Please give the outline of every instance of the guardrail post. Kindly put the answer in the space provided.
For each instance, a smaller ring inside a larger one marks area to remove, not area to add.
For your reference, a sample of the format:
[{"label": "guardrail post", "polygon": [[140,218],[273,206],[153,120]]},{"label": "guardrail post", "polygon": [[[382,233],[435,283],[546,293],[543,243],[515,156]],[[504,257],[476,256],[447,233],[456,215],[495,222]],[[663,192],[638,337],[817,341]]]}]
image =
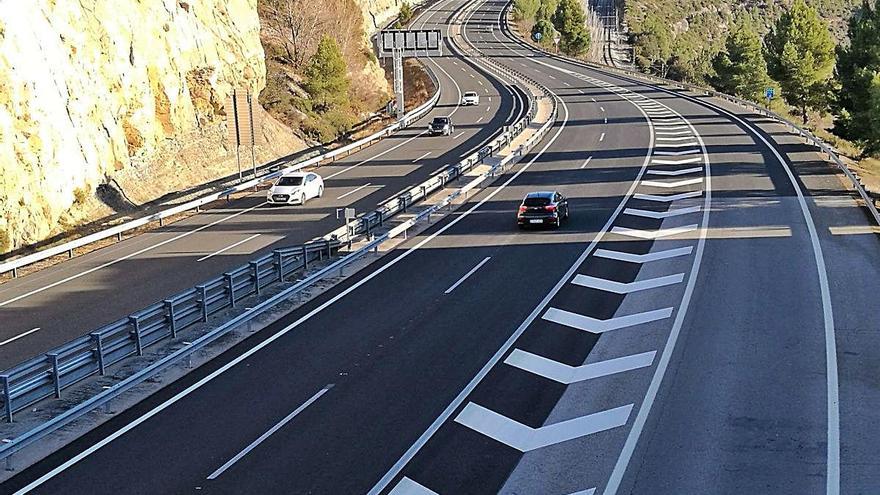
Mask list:
[{"label": "guardrail post", "polygon": [[229,299],[230,307],[235,308],[236,298],[235,300],[234,282],[232,274],[228,273],[224,273],[224,279],[226,283],[226,287],[229,293]]},{"label": "guardrail post", "polygon": [[255,289],[255,294],[259,296],[260,294],[259,266],[257,262],[251,261],[249,264],[251,268],[252,272],[252,277],[254,281]]},{"label": "guardrail post", "polygon": [[4,401],[4,405],[6,420],[10,424],[13,420],[13,414],[12,401],[10,389],[10,385],[9,381],[10,379],[9,375],[0,375],[0,381],[2,381]]},{"label": "guardrail post", "polygon": [[136,353],[138,356],[142,356],[143,352],[140,331],[139,318],[134,316],[129,316],[129,321],[133,328],[131,332],[135,339]]},{"label": "guardrail post", "polygon": [[161,217],[159,219],[159,225],[160,227],[164,226],[164,219],[165,218]]},{"label": "guardrail post", "polygon": [[73,257],[73,249],[69,249],[68,251],[68,255],[69,259],[72,259]]},{"label": "guardrail post", "polygon": [[175,315],[173,301],[167,299],[163,301],[165,308],[167,311],[167,315],[171,332],[171,338],[176,340],[177,336],[177,328],[175,319]]},{"label": "guardrail post", "polygon": [[331,247],[331,243],[330,240],[325,240],[327,249],[327,255],[328,259],[332,257]]},{"label": "guardrail post", "polygon": [[12,276],[13,278],[17,278],[17,268],[13,267],[12,270]]},{"label": "guardrail post", "polygon": [[199,304],[201,309],[202,318],[202,322],[207,322],[208,318],[207,285],[198,285],[197,288],[199,292],[200,296]]},{"label": "guardrail post", "polygon": [[54,388],[55,398],[61,398],[61,389],[59,367],[59,357],[57,353],[48,353],[47,356],[50,360],[52,364],[52,368],[53,384]]},{"label": "guardrail post", "polygon": [[283,283],[284,281],[284,259],[282,254],[279,249],[273,252],[274,260],[278,270],[278,282]]},{"label": "guardrail post", "polygon": [[304,271],[308,269],[308,253],[307,246],[303,245],[302,247],[303,265],[303,269]]},{"label": "guardrail post", "polygon": [[98,364],[99,374],[103,376],[105,373],[105,360],[104,356],[103,347],[102,335],[98,332],[94,332],[89,334],[95,342],[96,348],[96,356]]}]

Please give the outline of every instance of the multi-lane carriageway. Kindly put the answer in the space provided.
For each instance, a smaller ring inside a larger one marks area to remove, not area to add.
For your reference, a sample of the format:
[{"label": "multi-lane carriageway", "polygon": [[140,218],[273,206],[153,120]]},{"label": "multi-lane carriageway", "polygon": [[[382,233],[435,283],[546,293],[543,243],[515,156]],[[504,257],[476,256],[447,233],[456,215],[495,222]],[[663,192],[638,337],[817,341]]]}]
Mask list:
[{"label": "multi-lane carriageway", "polygon": [[[764,494],[875,493],[880,485],[878,426],[872,414],[880,403],[878,314],[870,309],[878,287],[878,241],[870,224],[837,173],[780,126],[721,102],[551,58],[515,42],[501,27],[503,1],[442,0],[429,9],[447,18],[463,7],[464,34],[486,54],[541,81],[555,92],[560,110],[554,129],[523,161],[452,215],[322,296],[6,483],[5,492],[25,489],[40,493],[378,493],[637,494],[744,493]],[[518,232],[511,217],[524,192],[557,188],[572,199],[572,221],[557,232]]]},{"label": "multi-lane carriageway", "polygon": [[[449,56],[426,62],[440,82],[441,98],[434,110],[407,129],[368,148],[319,170],[327,183],[323,199],[310,201],[305,207],[273,207],[266,204],[263,191],[158,230],[129,239],[112,246],[0,285],[0,370],[59,345],[238,266],[276,248],[300,244],[332,231],[341,225],[335,214],[336,208],[353,207],[359,213],[373,211],[378,204],[427,179],[432,174],[456,162],[496,136],[504,125],[517,121],[523,111],[525,94],[467,61]],[[449,137],[429,137],[425,132],[429,120],[437,115],[452,115],[457,131]],[[440,9],[423,12],[412,24],[417,28],[443,27],[451,13]],[[480,107],[457,106],[464,91],[477,91],[481,98]]]}]

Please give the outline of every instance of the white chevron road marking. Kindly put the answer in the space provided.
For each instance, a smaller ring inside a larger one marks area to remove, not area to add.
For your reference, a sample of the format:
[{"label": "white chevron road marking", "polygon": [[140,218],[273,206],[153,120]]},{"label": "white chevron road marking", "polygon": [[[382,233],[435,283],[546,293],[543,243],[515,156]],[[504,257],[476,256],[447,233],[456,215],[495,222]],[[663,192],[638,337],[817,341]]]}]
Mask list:
[{"label": "white chevron road marking", "polygon": [[677,156],[690,155],[700,153],[700,149],[688,149],[690,150],[674,151],[655,151],[655,155],[662,156]]},{"label": "white chevron road marking", "polygon": [[667,308],[611,318],[607,320],[601,320],[555,308],[549,308],[541,319],[555,323],[595,334],[605,333],[611,331],[669,318],[674,308]]},{"label": "white chevron road marking", "polygon": [[414,481],[407,477],[403,477],[400,481],[389,493],[389,495],[440,495],[435,492]]},{"label": "white chevron road marking", "polygon": [[565,385],[625,372],[650,366],[653,362],[655,351],[621,357],[594,363],[587,364],[575,367],[531,353],[516,348],[503,362],[509,365]]},{"label": "white chevron road marking", "polygon": [[572,283],[576,285],[619,294],[627,294],[677,284],[683,281],[684,273],[679,274],[654,278],[626,283],[619,282],[596,277],[582,275],[578,275],[573,279]]},{"label": "white chevron road marking", "polygon": [[612,234],[616,234],[648,240],[653,240],[677,235],[694,231],[699,227],[695,224],[685,226],[666,229],[649,230],[635,229],[623,227],[614,227],[611,232]]},{"label": "white chevron road marking", "polygon": [[688,136],[676,137],[664,137],[660,136],[656,138],[657,141],[674,142],[690,140],[694,139],[693,135],[686,135]]},{"label": "white chevron road marking", "polygon": [[703,167],[702,166],[698,167],[695,167],[677,170],[654,170],[654,169],[647,171],[647,174],[666,176],[678,176],[690,174],[695,173],[699,173],[703,171]]},{"label": "white chevron road marking", "polygon": [[626,208],[623,213],[627,215],[636,216],[654,219],[663,219],[670,218],[687,214],[697,213],[701,211],[701,207],[697,206],[684,208],[672,209],[664,212],[660,212],[647,210],[632,208]]},{"label": "white chevron road marking", "polygon": [[659,165],[682,165],[687,164],[698,163],[702,161],[702,157],[690,157],[692,158],[674,159],[660,159],[654,158],[651,163]]},{"label": "white chevron road marking", "polygon": [[693,191],[684,193],[669,195],[638,194],[633,195],[634,199],[644,200],[658,202],[670,202],[698,197],[702,196],[702,191]]},{"label": "white chevron road marking", "polygon": [[656,148],[677,148],[690,147],[699,146],[699,143],[695,141],[688,141],[690,142],[674,143],[658,143]]},{"label": "white chevron road marking", "polygon": [[529,451],[622,426],[626,423],[632,409],[632,404],[537,428],[532,428],[470,401],[454,420],[459,423],[497,441],[523,452]]},{"label": "white chevron road marking", "polygon": [[640,182],[643,186],[663,188],[669,189],[674,188],[683,187],[702,183],[704,179],[700,178],[695,178],[693,179],[688,179],[677,181],[666,181],[668,182],[649,180],[644,180]]},{"label": "white chevron road marking", "polygon": [[[655,132],[659,136],[675,136],[688,135],[692,135],[692,132],[688,130],[675,130],[669,129],[671,130],[664,130]],[[681,128],[686,129],[686,125]]]},{"label": "white chevron road marking", "polygon": [[693,250],[692,246],[685,247],[642,254],[635,254],[617,251],[602,249],[595,250],[594,256],[603,258],[632,263],[642,264],[657,261],[678,257],[690,255]]}]

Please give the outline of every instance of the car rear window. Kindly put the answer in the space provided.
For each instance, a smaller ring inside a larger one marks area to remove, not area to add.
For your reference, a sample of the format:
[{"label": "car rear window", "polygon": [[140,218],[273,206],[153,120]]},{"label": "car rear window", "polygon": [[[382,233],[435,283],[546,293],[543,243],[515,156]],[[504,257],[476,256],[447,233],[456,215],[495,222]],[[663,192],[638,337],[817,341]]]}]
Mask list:
[{"label": "car rear window", "polygon": [[475,92],[466,92],[465,95],[466,97],[470,97],[477,96],[477,93]]},{"label": "car rear window", "polygon": [[283,186],[298,186],[302,184],[303,178],[301,177],[281,177],[276,185]]},{"label": "car rear window", "polygon": [[530,207],[539,206],[546,206],[550,204],[550,198],[544,197],[530,197],[524,199],[523,204],[526,206],[532,206]]},{"label": "car rear window", "polygon": [[442,117],[444,118],[438,117],[433,119],[433,123],[436,124],[445,124],[448,122],[448,118]]}]

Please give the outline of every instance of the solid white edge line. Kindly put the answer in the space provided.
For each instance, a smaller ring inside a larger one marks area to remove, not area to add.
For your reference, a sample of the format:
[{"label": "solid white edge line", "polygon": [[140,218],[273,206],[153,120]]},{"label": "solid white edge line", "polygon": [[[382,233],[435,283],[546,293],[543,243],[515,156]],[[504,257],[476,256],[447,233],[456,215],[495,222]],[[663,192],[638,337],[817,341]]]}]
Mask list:
[{"label": "solid white edge line", "polygon": [[485,258],[481,261],[469,271],[466,273],[457,281],[444,292],[444,294],[448,294],[452,292],[461,284],[477,271],[480,268],[491,259],[491,256]]},{"label": "solid white edge line", "polygon": [[431,154],[432,152],[433,151],[428,151],[419,157],[411,161],[413,163],[417,162],[425,158]]},{"label": "solid white edge line", "polygon": [[280,421],[237,454],[208,476],[207,479],[211,480],[215,479],[246,455],[258,446],[270,436],[280,429],[293,419],[332,388],[333,384],[329,384],[319,391]]},{"label": "solid white edge line", "polygon": [[200,262],[211,258],[217,255],[221,254],[225,252],[249,241],[262,235],[258,233],[250,236],[245,239],[239,241],[214,252],[196,260],[196,262]]},{"label": "solid white edge line", "polygon": [[267,204],[265,201],[257,205],[240,211],[210,223],[149,246],[129,254],[102,264],[34,290],[28,292],[7,300],[0,302],[0,307],[2,307],[65,283],[139,255],[193,234],[214,226],[225,221],[251,211]]},{"label": "solid white edge line", "polygon": [[700,145],[704,161],[705,177],[705,190],[702,220],[703,228],[699,229],[699,234],[696,251],[680,306],[676,313],[670,333],[659,360],[646,393],[645,398],[640,405],[632,426],[627,437],[604,490],[603,495],[615,495],[620,486],[656,398],[658,391],[670,362],[695,288],[704,253],[712,196],[711,165],[708,151],[703,139],[692,124],[686,120],[686,124],[690,127]]},{"label": "solid white edge line", "polygon": [[[560,290],[597,245],[619,215],[628,200],[638,186],[638,182],[644,174],[653,153],[654,129],[653,123],[646,113],[627,96],[622,96],[641,111],[647,123],[650,134],[649,148],[642,167],[628,191],[599,233],[567,272],[527,318],[454,400],[376,484],[367,495],[378,495],[403,469],[409,461],[455,411],[476,386],[512,346],[525,329],[541,312],[548,305],[554,294]],[[565,127],[564,122],[551,141],[531,160],[527,166],[534,162],[553,143]],[[559,99],[566,112],[565,123],[568,118],[567,106]],[[535,63],[556,69],[551,65],[538,61]],[[518,53],[517,49],[511,52]]]},{"label": "solid white edge line", "polygon": [[15,493],[15,495],[22,495],[29,492],[141,424],[162,411],[272,343],[303,323],[407,257],[456,224],[495,196],[532,164],[555,140],[565,126],[563,125],[545,147],[515,174],[485,198],[449,223],[387,263],[335,296],[223,366],[129,423],[32,482]]},{"label": "solid white edge line", "polygon": [[36,327],[32,329],[10,338],[1,342],[0,341],[0,346],[2,346],[17,340],[40,330],[42,327]]}]

